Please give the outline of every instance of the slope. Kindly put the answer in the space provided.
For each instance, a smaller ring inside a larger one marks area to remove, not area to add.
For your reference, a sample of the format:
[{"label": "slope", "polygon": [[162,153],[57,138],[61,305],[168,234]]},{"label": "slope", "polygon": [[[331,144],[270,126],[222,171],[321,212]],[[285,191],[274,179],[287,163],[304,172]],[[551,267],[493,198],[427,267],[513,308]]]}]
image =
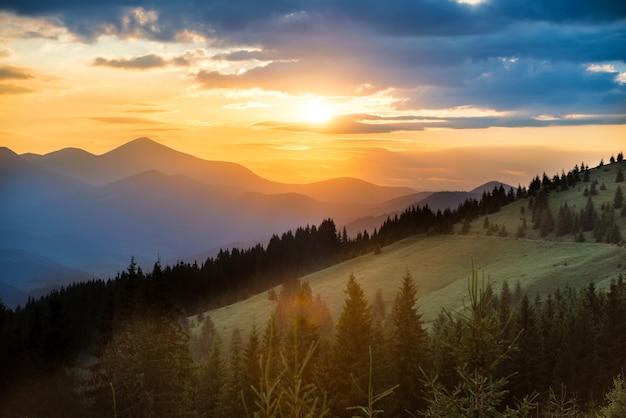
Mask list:
[{"label": "slope", "polygon": [[[531,198],[521,198],[499,211],[473,220],[468,234],[460,235],[461,225],[455,225],[455,234],[430,237],[424,235],[411,237],[383,248],[381,254],[368,254],[301,278],[309,283],[314,293],[318,293],[327,304],[335,320],[342,310],[345,284],[350,274],[354,274],[370,301],[379,288],[389,312],[402,277],[408,272],[412,274],[419,288],[419,306],[427,321],[434,320],[442,308],[455,309],[462,307],[472,263],[489,278],[497,291],[505,279],[512,287],[518,282],[531,297],[544,294],[566,286],[577,288],[592,281],[601,287],[606,287],[611,280],[626,272],[626,250],[624,246],[595,242],[592,232],[585,232],[586,242],[577,242],[572,234],[556,238],[553,232],[543,239],[539,239],[539,232],[529,226],[525,238],[519,239],[511,232],[506,237],[492,235],[483,227],[485,216],[491,225],[497,224],[513,232],[521,223],[522,206],[529,217]],[[566,201],[569,206],[580,209],[587,200],[584,191],[596,180],[600,190],[592,199],[599,210],[601,204],[612,202],[615,191],[620,184],[614,182],[618,170],[626,171],[626,162],[621,162],[589,170],[589,182],[581,182],[565,191],[549,191],[549,204],[555,214]],[[242,302],[207,312],[226,338],[235,326],[245,331],[254,323],[262,328],[275,304],[263,293]],[[615,210],[618,226],[626,237],[626,219]]]}]

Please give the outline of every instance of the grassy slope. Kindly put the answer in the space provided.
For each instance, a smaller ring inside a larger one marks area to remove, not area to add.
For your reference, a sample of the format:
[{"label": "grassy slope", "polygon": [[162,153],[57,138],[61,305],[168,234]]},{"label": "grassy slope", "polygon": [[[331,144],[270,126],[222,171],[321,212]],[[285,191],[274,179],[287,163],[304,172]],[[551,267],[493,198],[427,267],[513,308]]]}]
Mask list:
[{"label": "grassy slope", "polygon": [[[475,220],[469,235],[449,235],[433,237],[417,236],[409,238],[384,248],[380,255],[369,254],[340,264],[302,278],[310,283],[314,293],[318,294],[326,301],[335,321],[343,308],[345,284],[350,274],[354,274],[369,299],[380,289],[389,311],[403,276],[409,271],[418,285],[420,310],[428,322],[436,317],[443,307],[453,309],[460,307],[466,294],[467,278],[471,271],[472,259],[476,268],[490,278],[496,290],[507,279],[512,290],[517,280],[531,296],[552,291],[562,286],[580,287],[592,281],[602,287],[607,286],[611,279],[626,271],[626,247],[595,243],[591,233],[587,233],[587,243],[575,243],[571,236],[556,238],[552,235],[545,240],[538,240],[538,231],[532,231],[527,199],[503,208],[501,212],[489,215],[489,222],[505,225],[509,233],[507,238],[486,236],[483,227],[484,216]],[[269,300],[266,292],[232,305],[207,312],[227,343],[233,329],[238,326],[245,334],[254,323],[262,330],[275,303]],[[592,170],[591,179],[605,184],[608,189],[593,198],[596,210],[606,201],[612,204],[616,186],[615,181],[618,163]],[[562,203],[566,202],[577,211],[585,205],[587,198],[583,196],[584,187],[591,183],[580,183],[575,188],[565,192],[551,192],[550,203],[555,218]],[[520,206],[526,206],[526,214],[529,225],[528,234],[524,240],[514,238],[520,219]],[[623,233],[626,237],[626,219],[618,218]],[[626,161],[618,165],[626,172]],[[622,190],[626,193],[626,183],[621,183]],[[192,324],[197,324],[196,317],[191,317]]]}]

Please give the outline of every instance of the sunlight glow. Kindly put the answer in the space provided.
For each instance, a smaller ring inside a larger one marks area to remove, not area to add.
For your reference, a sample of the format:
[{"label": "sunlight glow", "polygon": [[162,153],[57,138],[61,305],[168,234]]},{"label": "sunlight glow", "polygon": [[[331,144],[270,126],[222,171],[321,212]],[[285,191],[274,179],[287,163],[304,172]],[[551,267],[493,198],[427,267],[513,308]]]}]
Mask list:
[{"label": "sunlight glow", "polygon": [[304,111],[307,120],[312,123],[322,123],[327,121],[332,118],[333,114],[331,108],[326,104],[323,101],[317,100],[313,101],[310,101],[306,103]]}]

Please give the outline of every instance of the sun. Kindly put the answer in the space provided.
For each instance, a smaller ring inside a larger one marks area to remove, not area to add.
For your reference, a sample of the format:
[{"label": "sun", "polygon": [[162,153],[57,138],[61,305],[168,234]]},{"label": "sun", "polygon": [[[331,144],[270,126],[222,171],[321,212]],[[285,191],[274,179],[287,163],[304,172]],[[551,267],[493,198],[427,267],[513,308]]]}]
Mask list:
[{"label": "sun", "polygon": [[305,104],[304,111],[304,115],[309,122],[314,123],[322,123],[326,122],[332,118],[333,114],[332,109],[326,104],[323,101],[317,100],[313,101],[310,101]]}]

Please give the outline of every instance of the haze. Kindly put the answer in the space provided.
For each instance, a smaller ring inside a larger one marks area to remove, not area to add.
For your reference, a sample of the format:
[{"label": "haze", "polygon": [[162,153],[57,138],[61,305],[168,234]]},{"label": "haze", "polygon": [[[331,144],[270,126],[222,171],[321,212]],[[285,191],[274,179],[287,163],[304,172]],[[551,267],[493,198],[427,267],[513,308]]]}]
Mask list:
[{"label": "haze", "polygon": [[0,7],[0,143],[18,153],[45,153],[72,146],[100,155],[139,136],[147,136],[167,146],[206,159],[239,162],[263,177],[282,182],[307,182],[350,175],[382,185],[406,186],[422,190],[469,190],[498,174],[501,182],[524,185],[539,170],[559,171],[582,159],[595,165],[601,157],[620,151],[626,136],[626,5],[616,1],[568,2],[462,1],[363,1],[198,2],[191,7],[167,1],[125,0],[90,4],[69,0],[55,2],[7,0]]}]

